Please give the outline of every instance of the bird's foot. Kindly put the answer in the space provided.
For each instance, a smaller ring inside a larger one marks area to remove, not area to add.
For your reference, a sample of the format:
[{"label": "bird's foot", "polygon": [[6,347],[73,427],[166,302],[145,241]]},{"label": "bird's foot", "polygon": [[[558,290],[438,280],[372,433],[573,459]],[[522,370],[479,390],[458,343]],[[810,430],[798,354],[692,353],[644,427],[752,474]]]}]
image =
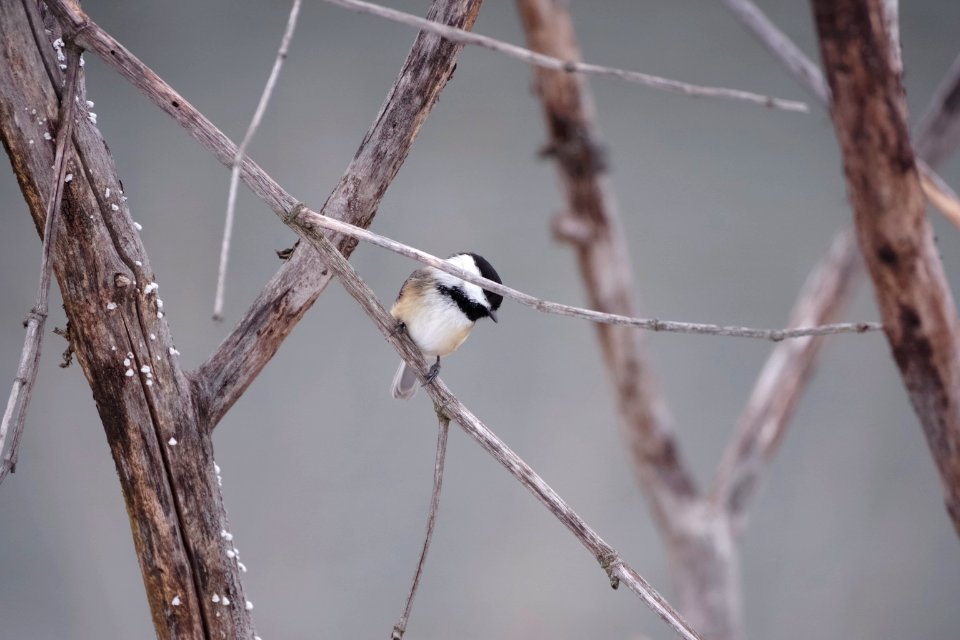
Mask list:
[{"label": "bird's foot", "polygon": [[438,377],[440,370],[440,359],[438,356],[436,362],[432,365],[428,371],[423,383],[424,386],[431,383]]},{"label": "bird's foot", "polygon": [[405,323],[401,320],[397,320],[392,331],[391,332],[391,336],[395,336],[400,335],[406,333],[407,328]]}]

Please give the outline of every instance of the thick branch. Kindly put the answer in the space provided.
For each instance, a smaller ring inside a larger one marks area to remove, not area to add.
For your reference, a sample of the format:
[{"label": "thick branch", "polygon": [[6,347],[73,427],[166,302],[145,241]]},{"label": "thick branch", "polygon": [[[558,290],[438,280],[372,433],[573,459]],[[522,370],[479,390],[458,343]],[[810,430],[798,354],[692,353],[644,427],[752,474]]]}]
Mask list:
[{"label": "thick branch", "polygon": [[870,273],[890,346],[942,479],[948,512],[960,535],[960,330],[955,307],[924,209],[924,203],[909,137],[901,80],[892,67],[890,47],[884,25],[881,0],[813,0],[813,4],[824,67],[833,94],[832,117],[841,148],[859,243]]},{"label": "thick branch", "polygon": [[[437,379],[424,386],[426,391],[441,410],[459,425],[547,507],[594,556],[608,575],[614,589],[622,582],[640,597],[642,601],[656,613],[682,637],[688,640],[696,640],[700,637],[689,626],[675,609],[645,580],[619,557],[616,551],[611,547],[573,511],[553,489],[455,397],[441,380]],[[312,225],[309,217],[304,220],[294,219],[290,223],[298,233],[320,251],[327,265],[340,279],[346,290],[361,306],[388,342],[395,348],[399,355],[423,377],[427,372],[426,363],[420,351],[406,334],[395,330],[395,321],[387,312],[370,289],[359,277],[347,261],[323,235],[322,228]]]},{"label": "thick branch", "polygon": [[616,78],[627,82],[661,90],[677,92],[690,96],[720,98],[747,102],[789,111],[807,112],[808,108],[804,103],[776,98],[728,88],[700,86],[643,73],[579,62],[578,59],[547,55],[481,35],[454,28],[386,7],[360,0],[325,0],[325,1],[359,13],[372,15],[441,35],[454,42],[479,46],[542,68],[568,73],[589,74]]},{"label": "thick branch", "polygon": [[[773,351],[760,374],[719,467],[710,498],[718,507],[727,511],[737,533],[742,533],[745,526],[749,502],[770,465],[814,368],[825,337],[809,337],[780,344]],[[827,322],[839,317],[850,296],[851,289],[861,271],[862,262],[852,232],[838,234],[827,252],[808,277],[790,317],[790,326]]]},{"label": "thick branch", "polygon": [[[594,115],[593,101],[585,78],[543,68],[535,68],[536,83],[550,137],[546,152],[555,159],[565,191],[568,211],[561,215],[555,226],[561,239],[570,240],[577,254],[581,275],[591,307],[601,312],[626,316],[635,315],[631,264],[616,200],[610,181],[605,174],[604,153]],[[695,483],[682,461],[672,430],[668,409],[647,362],[639,334],[626,326],[598,324],[596,329],[624,423],[624,431],[635,470],[662,532],[667,535],[673,524],[669,522],[675,502],[695,497]],[[555,58],[577,61],[581,56],[570,14],[563,5],[547,0],[519,0],[517,4],[530,49]],[[582,236],[563,235],[564,228],[584,229]]]},{"label": "thick branch", "polygon": [[[363,227],[370,225],[383,196],[406,157],[429,112],[452,75],[461,46],[422,32],[416,39],[396,81],[350,165],[322,209],[325,215],[343,219]],[[268,283],[237,326],[195,374],[198,400],[207,413],[205,417],[212,429],[264,367],[329,282],[330,276],[311,249],[301,246]],[[54,11],[74,29],[77,41],[102,58],[171,117],[227,167],[231,165],[238,148],[206,118],[145,65],[73,5],[60,0],[53,4]],[[244,158],[239,175],[246,185],[278,215],[286,215],[297,202],[249,158]],[[473,26],[482,0],[434,0],[426,18],[466,30]],[[357,242],[340,237],[337,248],[349,256]]]},{"label": "thick branch", "polygon": [[[73,179],[65,186],[60,230],[54,243],[53,268],[59,284],[78,361],[90,385],[120,480],[154,625],[159,638],[253,638],[251,614],[242,607],[212,603],[211,593],[227,594],[232,604],[245,601],[236,563],[226,556],[218,532],[230,528],[214,474],[211,439],[202,431],[188,382],[176,358],[166,321],[159,317],[152,286],[156,280],[121,193],[115,166],[84,105],[82,87],[73,137]],[[0,133],[38,231],[44,228],[50,185],[54,183],[52,145],[42,139],[55,120],[62,75],[44,27],[57,31],[54,24],[44,25],[34,0],[0,2],[0,33],[4,33],[4,45],[0,51]]]}]

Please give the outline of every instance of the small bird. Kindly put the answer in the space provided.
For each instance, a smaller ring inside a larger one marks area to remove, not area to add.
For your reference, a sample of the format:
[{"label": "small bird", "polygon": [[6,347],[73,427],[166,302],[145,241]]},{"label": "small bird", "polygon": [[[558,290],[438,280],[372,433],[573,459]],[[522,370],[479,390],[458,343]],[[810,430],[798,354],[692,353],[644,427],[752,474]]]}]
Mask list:
[{"label": "small bird", "polygon": [[[413,272],[403,284],[390,313],[397,321],[397,330],[406,332],[427,358],[436,357],[436,362],[429,371],[428,382],[439,373],[440,359],[456,350],[468,336],[478,319],[488,317],[497,322],[497,312],[502,302],[502,296],[484,290],[480,287],[432,267],[426,267]],[[498,273],[486,259],[479,255],[467,252],[453,255],[446,260],[467,272],[501,283]],[[402,361],[393,380],[392,395],[395,399],[409,399],[417,392],[416,373]]]}]

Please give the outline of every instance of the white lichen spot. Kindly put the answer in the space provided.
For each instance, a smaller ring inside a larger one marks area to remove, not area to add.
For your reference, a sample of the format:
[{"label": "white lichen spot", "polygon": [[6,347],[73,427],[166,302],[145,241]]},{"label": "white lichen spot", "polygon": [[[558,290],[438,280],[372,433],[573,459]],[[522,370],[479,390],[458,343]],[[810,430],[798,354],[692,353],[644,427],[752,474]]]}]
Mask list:
[{"label": "white lichen spot", "polygon": [[239,561],[238,560],[237,564],[241,572],[245,573],[247,572],[247,568],[245,564]]},{"label": "white lichen spot", "polygon": [[141,373],[148,373],[151,371],[151,367],[148,365],[144,365],[140,368]]},{"label": "white lichen spot", "polygon": [[33,139],[29,139],[28,142],[28,144],[32,145],[34,144],[34,140]]},{"label": "white lichen spot", "polygon": [[148,379],[146,382],[146,386],[151,387],[153,386],[153,380]]},{"label": "white lichen spot", "polygon": [[[85,61],[82,53],[79,60],[79,65],[81,68],[85,66]],[[92,102],[90,104],[92,107]]]},{"label": "white lichen spot", "polygon": [[157,317],[158,319],[162,319],[164,316],[163,312],[162,311],[158,311],[157,313]]},{"label": "white lichen spot", "polygon": [[110,303],[107,303],[106,308],[108,310],[115,310],[117,307],[116,303],[112,302],[108,302]]},{"label": "white lichen spot", "polygon": [[58,61],[65,61],[66,57],[63,51],[65,44],[62,38],[58,38],[51,44],[57,53],[57,57]]},{"label": "white lichen spot", "polygon": [[133,369],[129,368],[128,368],[125,373],[126,377],[132,377],[134,376],[134,372]]},{"label": "white lichen spot", "polygon": [[230,602],[229,598],[225,595],[226,596],[223,596],[221,600],[221,604],[224,606],[229,606]]},{"label": "white lichen spot", "polygon": [[67,173],[64,179],[64,183],[68,183],[72,181],[74,177],[72,173]]},{"label": "white lichen spot", "polygon": [[172,607],[173,606],[180,606],[181,604],[181,600],[179,596],[180,595],[176,595],[171,602]]},{"label": "white lichen spot", "polygon": [[226,550],[226,554],[228,558],[232,559],[236,557],[235,551],[227,549],[229,550]]},{"label": "white lichen spot", "polygon": [[88,100],[86,102],[86,106],[89,108],[93,108],[95,105],[96,104],[92,101]]},{"label": "white lichen spot", "polygon": [[221,473],[221,469],[218,464],[214,462],[214,467],[215,473],[219,475]]},{"label": "white lichen spot", "polygon": [[114,211],[118,211],[119,209],[119,207],[115,204],[111,203],[111,210]]},{"label": "white lichen spot", "polygon": [[150,340],[155,341],[156,339],[156,335],[152,333],[151,333],[149,337],[150,337]]},{"label": "white lichen spot", "polygon": [[144,295],[149,295],[157,291],[159,286],[156,282],[150,283],[144,288]]},{"label": "white lichen spot", "polygon": [[111,346],[111,351],[115,352],[117,349],[115,345]]},{"label": "white lichen spot", "polygon": [[105,193],[105,197],[108,198],[109,198],[111,193],[111,189],[110,188],[106,188]]},{"label": "white lichen spot", "polygon": [[245,604],[245,609],[248,611],[253,610],[254,606],[252,602],[246,599]]},{"label": "white lichen spot", "polygon": [[222,538],[228,541],[232,541],[233,539],[233,535],[224,529],[223,531],[222,529],[220,534]]},{"label": "white lichen spot", "polygon": [[175,437],[171,437],[168,441],[168,445],[172,446],[176,446],[178,443],[178,442]]},{"label": "white lichen spot", "polygon": [[220,602],[220,597],[218,594],[214,593],[212,596],[212,602],[216,603]]},{"label": "white lichen spot", "polygon": [[144,266],[143,265],[142,261],[136,260],[135,263],[136,266],[140,267]]},{"label": "white lichen spot", "polygon": [[180,352],[174,347],[170,347],[168,351],[170,355],[180,355]]},{"label": "white lichen spot", "polygon": [[45,132],[43,136],[45,140],[47,140],[49,141],[53,139],[50,133],[49,132]]},{"label": "white lichen spot", "polygon": [[164,305],[164,304],[163,300],[158,298],[156,302],[158,309],[162,309]]},{"label": "white lichen spot", "polygon": [[58,65],[62,71],[67,69],[67,65],[62,63]]},{"label": "white lichen spot", "polygon": [[138,222],[134,221],[133,224],[135,228],[139,231],[143,229],[143,225]]},{"label": "white lichen spot", "polygon": [[129,358],[125,358],[123,362],[124,366],[130,367],[131,361]]},{"label": "white lichen spot", "polygon": [[128,358],[132,359],[134,356],[135,355],[131,352],[128,352],[126,356]]},{"label": "white lichen spot", "polygon": [[93,112],[88,112],[88,119],[91,123],[92,124],[96,125],[97,123],[97,114]]}]

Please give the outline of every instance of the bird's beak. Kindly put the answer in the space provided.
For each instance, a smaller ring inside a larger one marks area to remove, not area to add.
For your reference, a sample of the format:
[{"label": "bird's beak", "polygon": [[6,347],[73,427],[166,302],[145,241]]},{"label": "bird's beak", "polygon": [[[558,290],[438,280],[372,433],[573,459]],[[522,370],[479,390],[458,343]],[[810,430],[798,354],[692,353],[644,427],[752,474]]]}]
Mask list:
[{"label": "bird's beak", "polygon": [[497,317],[496,313],[497,312],[492,309],[491,309],[487,311],[489,316],[496,324],[498,321]]}]

